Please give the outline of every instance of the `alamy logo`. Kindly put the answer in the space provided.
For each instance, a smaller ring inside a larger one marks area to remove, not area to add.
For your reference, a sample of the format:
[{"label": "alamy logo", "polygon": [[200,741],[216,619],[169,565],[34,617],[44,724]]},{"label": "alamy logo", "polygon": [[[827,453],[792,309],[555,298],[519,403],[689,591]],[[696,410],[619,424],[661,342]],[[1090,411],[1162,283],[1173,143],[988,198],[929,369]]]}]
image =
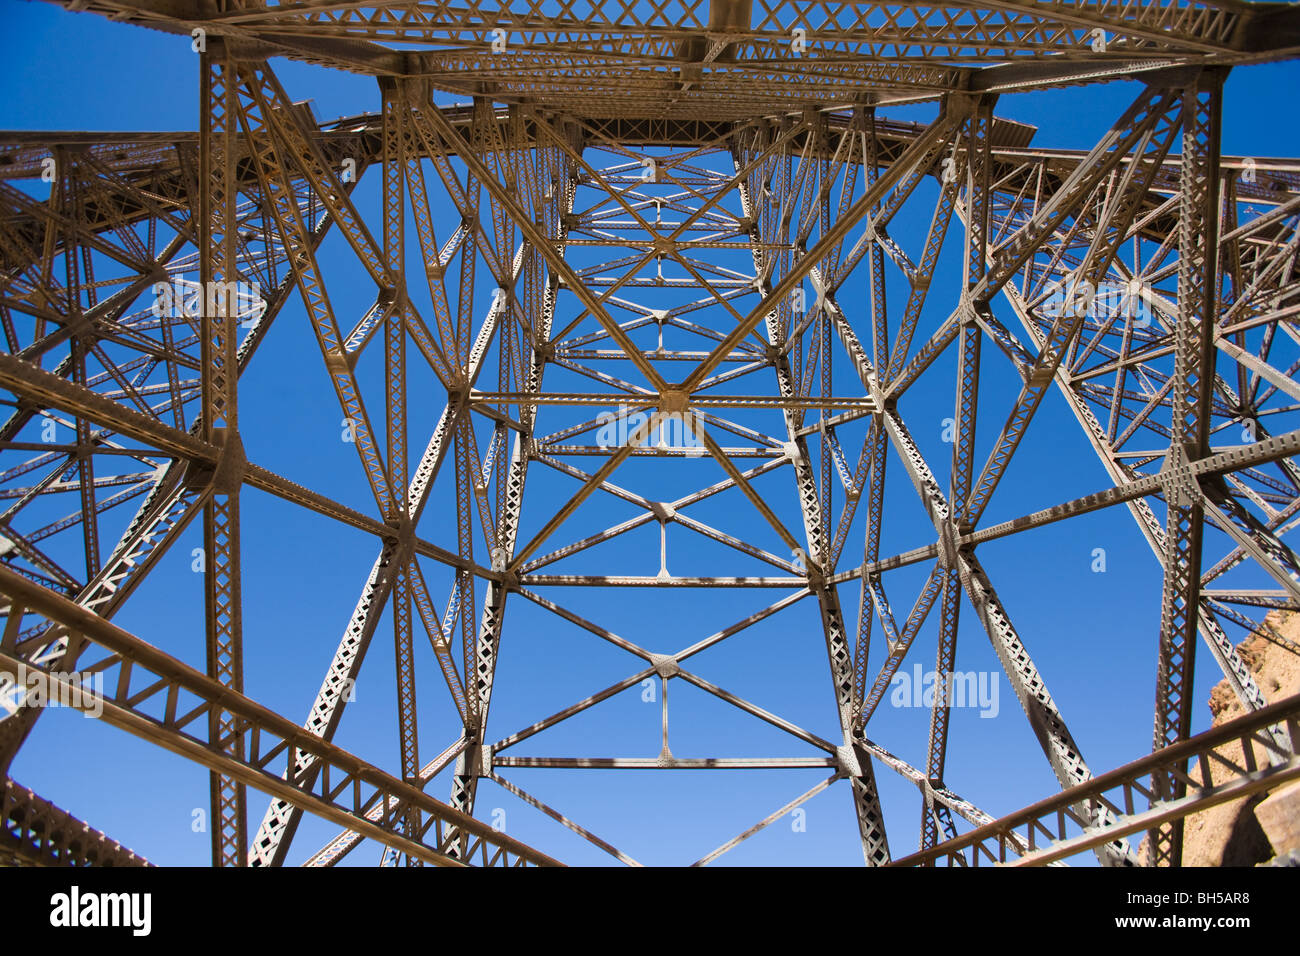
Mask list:
[{"label": "alamy logo", "polygon": [[151,893],[137,893],[81,892],[75,884],[68,893],[56,893],[51,898],[50,924],[54,927],[65,928],[92,927],[124,927],[132,929],[133,935],[138,937],[147,936],[151,933]]},{"label": "alamy logo", "polygon": [[1044,317],[1052,319],[1071,316],[1086,316],[1095,320],[1131,320],[1136,328],[1148,328],[1153,320],[1152,300],[1155,294],[1148,284],[1136,279],[1125,282],[1103,281],[1095,286],[1090,280],[1066,278],[1049,283],[1046,288],[1046,295],[1039,305],[1039,310]]},{"label": "alamy logo", "polygon": [[[695,410],[684,412],[658,412],[655,424],[639,443],[639,447],[682,453],[689,457],[703,456],[706,452],[704,441],[700,436],[703,432],[703,424]],[[605,410],[598,415],[597,444],[603,449],[614,449],[627,445],[650,420],[650,416],[643,412],[631,412],[628,406],[620,405],[617,415]]]},{"label": "alamy logo", "polygon": [[261,296],[259,283],[239,281],[212,281],[205,283],[190,281],[178,276],[170,282],[157,282],[151,288],[154,298],[151,308],[152,313],[159,318],[218,318],[224,316],[236,316],[245,327],[250,327],[266,311],[267,303]]},{"label": "alamy logo", "polygon": [[[980,718],[995,718],[999,711],[999,679],[995,672],[965,672],[955,671],[948,675],[945,699],[951,708],[980,708]],[[910,674],[905,671],[894,676],[890,683],[893,690],[889,700],[893,707],[933,707],[939,682],[936,671],[923,671],[922,665],[917,663]]]},{"label": "alamy logo", "polygon": [[8,674],[0,674],[0,721],[7,719],[23,707],[67,707],[83,711],[87,717],[98,718],[103,714],[104,672],[85,673],[77,672],[47,672],[20,664],[16,669],[16,678]]}]

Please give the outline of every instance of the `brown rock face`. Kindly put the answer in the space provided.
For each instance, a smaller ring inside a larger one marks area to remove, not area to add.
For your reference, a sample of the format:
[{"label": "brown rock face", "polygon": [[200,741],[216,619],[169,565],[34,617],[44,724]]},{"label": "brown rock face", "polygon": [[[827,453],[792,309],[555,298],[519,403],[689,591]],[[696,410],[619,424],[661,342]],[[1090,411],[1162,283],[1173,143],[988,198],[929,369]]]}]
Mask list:
[{"label": "brown rock face", "polygon": [[1273,848],[1279,855],[1300,847],[1300,780],[1278,788],[1255,808],[1255,816]]}]

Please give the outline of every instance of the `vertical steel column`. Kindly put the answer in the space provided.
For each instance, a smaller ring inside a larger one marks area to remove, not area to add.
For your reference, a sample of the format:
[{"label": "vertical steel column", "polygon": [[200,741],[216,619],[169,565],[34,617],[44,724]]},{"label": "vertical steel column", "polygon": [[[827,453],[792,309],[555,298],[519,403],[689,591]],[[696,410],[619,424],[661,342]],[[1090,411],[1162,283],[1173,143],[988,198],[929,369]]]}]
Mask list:
[{"label": "vertical steel column", "polygon": [[[382,223],[384,264],[394,288],[383,326],[385,360],[387,485],[389,491],[386,520],[398,533],[399,551],[392,596],[401,773],[404,781],[419,786],[418,731],[410,582],[415,558],[407,544],[412,534],[407,497],[402,491],[407,487],[406,371],[406,308],[404,277],[404,175],[403,126],[408,103],[392,81],[381,81],[382,101]],[[405,821],[405,834],[415,840],[419,830],[419,813],[413,809]],[[409,855],[405,858],[408,866],[420,866],[419,860]]]},{"label": "vertical steel column", "polygon": [[[84,320],[83,286],[94,306],[94,283],[90,268],[89,250],[81,241],[74,224],[84,221],[82,190],[78,182],[80,170],[76,151],[56,147],[58,181],[51,193],[51,206],[58,195],[58,208],[69,221],[63,232],[67,315]],[[87,582],[96,576],[100,569],[98,521],[94,489],[95,481],[93,446],[90,423],[78,415],[75,421],[77,451],[75,461],[82,516],[82,530]],[[91,336],[72,335],[69,342],[72,378],[77,384],[88,387],[86,355],[96,340]],[[77,254],[82,255],[85,266],[84,284]]]},{"label": "vertical steel column", "polygon": [[[952,537],[944,553],[947,563],[943,573],[940,621],[935,671],[935,694],[928,737],[927,778],[932,789],[942,789],[951,705],[949,686],[955,658],[962,589],[955,548],[950,545],[970,526],[963,506],[971,488],[978,398],[981,333],[973,307],[966,301],[960,329],[948,524]],[[971,112],[966,124],[966,253],[964,261],[964,292],[968,296],[984,275],[988,241],[989,135],[994,97],[985,97],[971,103]],[[924,850],[937,844],[941,825],[947,838],[956,835],[948,808],[927,796],[923,799],[920,847]]]},{"label": "vertical steel column", "polygon": [[[817,596],[843,740],[838,752],[841,772],[849,779],[864,858],[868,866],[881,866],[891,860],[872,760],[855,729],[853,649],[848,639],[836,586],[824,580],[830,569],[830,557],[818,487],[810,459],[806,435],[801,434],[802,412],[787,407],[782,411],[793,452],[792,460],[808,551],[807,572],[810,588]],[[761,244],[776,238],[764,233],[747,183],[738,187],[745,216],[760,223],[751,236],[751,250],[757,274],[763,277],[766,253]],[[778,353],[773,361],[780,396],[788,400],[797,394],[796,378],[785,355]],[[775,348],[784,338],[778,310],[773,310],[764,318],[768,340]],[[770,281],[763,280],[760,295],[770,295]],[[742,161],[737,156],[733,163],[739,171]]]},{"label": "vertical steel column", "polygon": [[[214,37],[201,57],[200,148],[200,283],[203,302],[201,333],[202,438],[223,448],[221,460],[213,474],[204,512],[207,674],[242,694],[243,690],[239,495],[243,455],[238,433],[235,293],[237,280],[235,149],[234,132],[238,108],[234,62],[221,39]],[[247,858],[244,785],[215,772],[211,774],[211,829],[214,866],[243,866]],[[210,718],[210,738],[234,758],[243,760],[243,741],[232,715],[215,709]]]},{"label": "vertical steel column", "polygon": [[[472,742],[456,760],[448,803],[455,809],[472,815],[480,776],[491,771],[491,749],[483,745],[503,625],[506,600],[510,587],[506,582],[490,581],[487,586],[472,661],[464,676],[473,726],[466,726],[466,737]],[[515,439],[505,475],[505,503],[497,518],[496,543],[507,565],[514,559],[522,510],[522,499],[534,438],[537,405],[520,407],[521,431]],[[566,217],[571,213],[576,196],[577,179],[568,160],[558,150],[549,154],[538,147],[537,165],[553,177],[552,190],[540,209],[534,209],[537,225],[562,257],[565,253],[569,226]],[[548,271],[540,303],[540,314],[530,317],[535,337],[522,390],[527,393],[540,393],[545,368],[552,354],[551,335],[560,282],[554,269]],[[459,859],[465,849],[456,841],[448,847],[448,855]],[[541,251],[526,242],[521,254],[540,257]],[[580,154],[582,146],[576,135],[568,131],[574,151]],[[462,605],[461,614],[468,616],[470,608]],[[528,183],[521,183],[518,187],[528,193]],[[522,259],[516,256],[516,275]],[[531,195],[543,195],[536,188]]]},{"label": "vertical steel column", "polygon": [[[1180,176],[1178,307],[1170,449],[1163,469],[1167,510],[1154,744],[1157,750],[1190,737],[1196,632],[1200,603],[1201,551],[1204,514],[1204,495],[1187,466],[1208,453],[1214,355],[1213,332],[1217,301],[1220,112],[1223,72],[1205,69],[1186,89],[1183,100],[1183,141]],[[1160,866],[1181,866],[1183,827],[1181,819],[1168,822],[1149,834],[1148,863]],[[1176,771],[1152,775],[1156,799],[1176,799],[1185,793],[1186,783]]]},{"label": "vertical steel column", "polygon": [[[866,440],[865,462],[867,471],[855,489],[857,496],[866,491],[868,504],[863,555],[863,566],[877,561],[884,513],[884,491],[887,462],[888,439],[877,415],[873,415]],[[881,243],[873,240],[867,260],[873,326],[872,357],[875,369],[883,370],[889,361],[890,345],[884,255]],[[854,663],[853,726],[858,728],[865,688],[876,599],[875,590],[882,586],[878,575],[864,575],[861,584]],[[874,107],[866,111],[866,127],[863,162],[867,189],[874,184],[879,174],[879,144]],[[841,518],[841,527],[836,536],[837,546],[847,535],[848,529]],[[838,561],[839,550],[832,547],[831,561]]]}]

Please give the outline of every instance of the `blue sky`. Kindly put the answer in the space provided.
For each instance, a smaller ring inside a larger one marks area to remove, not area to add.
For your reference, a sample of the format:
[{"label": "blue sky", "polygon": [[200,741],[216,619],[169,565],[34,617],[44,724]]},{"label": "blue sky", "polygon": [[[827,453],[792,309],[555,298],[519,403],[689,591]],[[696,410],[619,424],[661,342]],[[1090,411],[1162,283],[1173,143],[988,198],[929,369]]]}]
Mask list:
[{"label": "blue sky", "polygon": [[[1150,750],[1160,587],[1156,563],[1125,509],[1104,511],[981,546],[980,557],[1094,771],[1100,773]],[[47,4],[2,0],[6,29],[0,33],[0,129],[189,130],[197,123],[197,60],[185,38],[70,14]],[[378,549],[370,537],[250,490],[244,493],[245,686],[247,694],[296,720],[305,717]],[[206,770],[73,712],[49,711],[14,764],[13,777],[160,864],[207,864],[210,839],[191,828],[192,810],[208,805]],[[502,774],[646,864],[695,860],[827,776],[829,770],[627,772],[520,769]],[[370,514],[375,509],[354,451],[338,439],[341,417],[302,306],[296,297],[283,311],[239,386],[243,439],[249,459]],[[639,661],[518,597],[510,598],[488,737],[498,739],[641,669]],[[815,601],[807,599],[691,660],[692,671],[833,741],[839,736]],[[1053,793],[1057,785],[1003,676],[996,718],[954,709],[946,777],[950,787],[996,816]],[[621,592],[547,589],[547,596],[653,651],[674,652],[778,599],[786,592],[749,590],[721,593],[644,588]],[[1050,392],[982,522],[991,525],[1110,485],[1058,392]],[[203,581],[189,566],[203,533],[197,522],[117,616],[117,624],[196,666],[203,667]],[[846,784],[838,784],[809,801],[802,832],[787,817],[722,858],[721,864],[857,865],[862,862]],[[1300,77],[1296,63],[1238,68],[1226,82],[1223,152],[1260,157],[1300,154],[1300,128],[1276,119]],[[815,752],[678,680],[670,684],[672,749],[679,756],[810,756]],[[517,748],[522,755],[654,756],[659,748],[660,710],[638,686]],[[1139,93],[1139,83],[1003,96],[997,114],[1039,127],[1035,145],[1087,149]],[[391,622],[384,616],[336,741],[390,771],[397,765]],[[275,71],[293,99],[311,99],[320,119],[378,110],[375,81],[289,61],[274,61]],[[479,788],[479,817],[504,809],[507,832],[567,862],[604,864],[611,859],[486,781]],[[950,348],[901,407],[922,450],[945,480],[949,450],[941,438],[942,418],[952,415],[955,350]],[[890,457],[882,556],[931,542],[934,534],[896,457]],[[417,642],[422,761],[454,740],[459,726],[428,645]],[[346,325],[371,304],[362,272],[336,232],[320,252],[334,304]],[[929,709],[882,706],[868,729],[872,740],[923,767]],[[566,567],[599,573],[607,567],[648,575],[658,570],[658,529],[652,524]],[[882,766],[876,770],[895,856],[915,848],[921,813],[915,788]],[[632,461],[614,480],[666,501],[722,477],[709,460],[675,486],[655,463]],[[986,343],[980,435],[986,446],[1004,420],[1016,376]],[[521,541],[528,540],[576,485],[536,463],[530,471]],[[706,518],[783,556],[788,550],[734,490]],[[953,226],[918,336],[923,336],[947,315],[960,280],[960,242]],[[445,397],[413,364],[410,421],[412,459],[422,450]],[[674,573],[706,573],[726,552],[676,527],[669,532],[669,564]],[[957,666],[962,671],[1000,672],[989,643],[967,603],[961,619]],[[446,468],[420,528],[426,538],[454,548],[454,485]],[[555,547],[636,513],[606,496],[579,512],[550,544]],[[894,237],[915,256],[924,238],[935,192],[926,182],[895,225]],[[789,468],[756,481],[791,529],[801,527]],[[893,572],[885,581],[896,613],[905,614],[929,571],[928,563]],[[1195,730],[1209,726],[1205,701],[1219,676],[1204,645],[1198,651]],[[307,817],[289,861],[298,863],[336,833],[335,826]],[[840,301],[867,342],[865,277],[848,284]],[[933,666],[937,608],[903,667]],[[362,179],[353,198],[378,231],[378,171]],[[374,397],[383,385],[377,348],[360,374]],[[435,603],[444,602],[451,577],[425,563]],[[579,417],[548,409],[537,427],[550,432]],[[885,112],[885,116],[926,120],[933,105]],[[860,518],[845,550],[845,567],[861,552]],[[250,792],[250,833],[260,820],[266,798]],[[856,617],[857,588],[840,592],[847,619]],[[373,863],[379,850],[367,843],[348,863]],[[550,370],[547,387],[561,388],[581,381]],[[1092,572],[1096,547],[1106,549],[1106,573]],[[776,431],[772,415],[745,420]],[[446,800],[446,774],[429,791]],[[902,283],[893,271],[892,306]]]}]

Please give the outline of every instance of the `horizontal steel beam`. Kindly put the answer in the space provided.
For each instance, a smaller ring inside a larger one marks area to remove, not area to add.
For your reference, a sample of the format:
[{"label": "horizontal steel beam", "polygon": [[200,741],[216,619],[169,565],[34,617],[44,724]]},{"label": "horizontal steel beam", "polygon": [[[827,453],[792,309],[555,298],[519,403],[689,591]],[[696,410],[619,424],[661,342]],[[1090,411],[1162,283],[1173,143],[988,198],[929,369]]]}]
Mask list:
[{"label": "horizontal steel beam", "polygon": [[699,770],[770,769],[804,769],[812,767],[837,767],[837,761],[834,757],[744,758],[576,758],[513,756],[515,757],[493,757],[493,767],[517,767],[583,769]]},{"label": "horizontal steel beam", "polygon": [[[293,722],[60,596],[0,566],[0,593],[10,597],[9,625],[0,641],[0,672],[16,678],[21,669],[42,674],[71,704],[143,739],[415,857],[434,864],[453,865],[478,857],[485,865],[559,865],[553,859],[432,798],[339,747],[309,733]],[[47,618],[101,652],[100,658],[82,666],[85,674],[105,674],[105,691],[33,664],[33,654],[48,644],[46,636],[19,643],[17,631],[22,611]],[[213,738],[208,716],[218,710],[229,716],[243,741],[242,760]],[[272,768],[303,755],[316,764],[314,776],[285,774]],[[420,811],[422,828],[415,838],[405,836],[404,820],[410,808]],[[456,861],[448,857],[452,830],[466,844]],[[366,816],[376,802],[389,809],[376,823]]]},{"label": "horizontal steel beam", "polygon": [[0,866],[7,861],[23,865],[54,867],[58,866],[139,867],[152,865],[145,859],[11,779],[5,778],[0,796]]},{"label": "horizontal steel beam", "polygon": [[[1282,753],[1269,728],[1284,723],[1292,740],[1300,740],[1300,694],[1268,706],[1161,750],[922,852],[894,861],[893,866],[930,866],[938,863],[1044,865],[1210,807],[1300,778],[1300,759],[1293,747]],[[1185,797],[1157,796],[1149,783],[1153,773],[1178,773],[1188,787]],[[1099,827],[1078,815],[1075,806],[1103,804],[1114,814],[1108,825]],[[1244,753],[1240,762],[1229,759],[1221,749],[1236,742]],[[1256,747],[1281,759],[1258,761]],[[1176,769],[1189,764],[1199,771],[1199,779]]]},{"label": "horizontal steel beam", "polygon": [[[222,466],[234,468],[245,484],[339,521],[383,539],[397,537],[392,527],[252,463],[226,460],[222,448],[106,398],[92,391],[8,354],[0,353],[0,387],[43,408],[57,408],[155,448],[165,454],[212,470]],[[416,553],[490,580],[500,581],[501,573],[481,566],[466,558],[417,537],[413,539],[412,548]]]}]

